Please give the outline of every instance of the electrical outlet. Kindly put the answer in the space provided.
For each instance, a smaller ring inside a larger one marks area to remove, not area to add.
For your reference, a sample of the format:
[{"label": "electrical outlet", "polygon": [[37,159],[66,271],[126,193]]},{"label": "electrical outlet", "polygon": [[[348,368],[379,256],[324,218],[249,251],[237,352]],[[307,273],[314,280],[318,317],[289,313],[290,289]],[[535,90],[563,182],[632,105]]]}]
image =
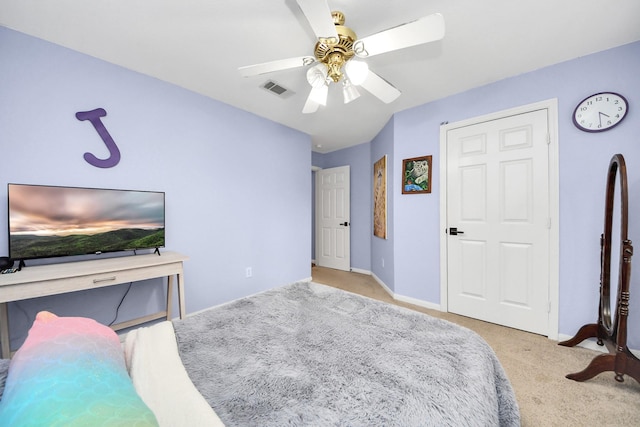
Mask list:
[{"label": "electrical outlet", "polygon": [[246,277],[248,278],[252,277],[252,267],[247,267],[246,270]]},{"label": "electrical outlet", "polygon": [[384,258],[381,258],[381,265],[384,269],[385,263]]}]

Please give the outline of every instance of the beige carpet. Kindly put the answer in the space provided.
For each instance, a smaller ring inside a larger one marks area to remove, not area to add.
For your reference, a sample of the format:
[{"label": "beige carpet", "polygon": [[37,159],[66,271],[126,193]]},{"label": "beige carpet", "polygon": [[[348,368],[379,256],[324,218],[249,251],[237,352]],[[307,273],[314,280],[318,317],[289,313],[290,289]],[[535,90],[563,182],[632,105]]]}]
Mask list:
[{"label": "beige carpet", "polygon": [[565,378],[566,374],[583,370],[599,352],[578,347],[569,348],[561,346],[545,337],[452,314],[427,309],[393,300],[389,295],[371,276],[318,267],[312,267],[312,281],[329,285],[380,300],[406,307],[448,320],[473,330],[483,337],[493,348],[500,360],[514,388],[520,406],[522,426],[640,426],[640,383],[625,375],[625,383],[615,381],[613,372],[605,372],[586,382],[577,382]]}]

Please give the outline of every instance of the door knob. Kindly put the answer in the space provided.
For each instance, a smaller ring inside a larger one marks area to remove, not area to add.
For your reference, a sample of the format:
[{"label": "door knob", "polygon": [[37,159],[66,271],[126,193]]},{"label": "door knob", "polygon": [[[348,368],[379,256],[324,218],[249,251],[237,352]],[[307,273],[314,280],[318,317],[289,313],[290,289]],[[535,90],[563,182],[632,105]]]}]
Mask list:
[{"label": "door knob", "polygon": [[464,234],[464,232],[459,230],[455,227],[451,227],[450,229],[449,227],[449,234],[452,235],[457,235]]},{"label": "door knob", "polygon": [[338,225],[345,226],[349,226],[349,222],[344,221],[346,222],[342,223],[341,223]]}]

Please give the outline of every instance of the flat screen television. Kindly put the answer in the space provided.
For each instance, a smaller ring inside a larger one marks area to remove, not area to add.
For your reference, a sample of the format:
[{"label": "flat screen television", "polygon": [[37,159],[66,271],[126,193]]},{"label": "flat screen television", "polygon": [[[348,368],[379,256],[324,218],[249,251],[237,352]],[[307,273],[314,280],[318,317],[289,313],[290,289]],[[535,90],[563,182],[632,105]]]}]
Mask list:
[{"label": "flat screen television", "polygon": [[165,244],[165,192],[160,192],[16,184],[9,183],[8,190],[9,255],[12,260],[21,260],[104,253],[111,252],[163,248]]}]

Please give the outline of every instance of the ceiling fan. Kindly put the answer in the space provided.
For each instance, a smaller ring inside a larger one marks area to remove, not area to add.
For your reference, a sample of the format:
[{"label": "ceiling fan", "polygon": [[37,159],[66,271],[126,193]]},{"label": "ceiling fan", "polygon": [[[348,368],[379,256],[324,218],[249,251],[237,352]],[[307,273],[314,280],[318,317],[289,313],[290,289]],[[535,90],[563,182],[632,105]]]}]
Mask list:
[{"label": "ceiling fan", "polygon": [[445,32],[444,18],[437,13],[358,39],[354,31],[344,25],[346,16],[340,11],[331,11],[326,0],[296,0],[317,38],[313,56],[304,56],[273,61],[239,68],[241,75],[247,77],[307,66],[307,80],[312,87],[302,111],[304,113],[313,113],[326,104],[329,84],[342,82],[344,102],[349,103],[360,96],[356,86],[360,86],[384,102],[389,103],[398,98],[401,92],[390,83],[369,69],[367,63],[353,58],[365,58],[442,39]]}]

